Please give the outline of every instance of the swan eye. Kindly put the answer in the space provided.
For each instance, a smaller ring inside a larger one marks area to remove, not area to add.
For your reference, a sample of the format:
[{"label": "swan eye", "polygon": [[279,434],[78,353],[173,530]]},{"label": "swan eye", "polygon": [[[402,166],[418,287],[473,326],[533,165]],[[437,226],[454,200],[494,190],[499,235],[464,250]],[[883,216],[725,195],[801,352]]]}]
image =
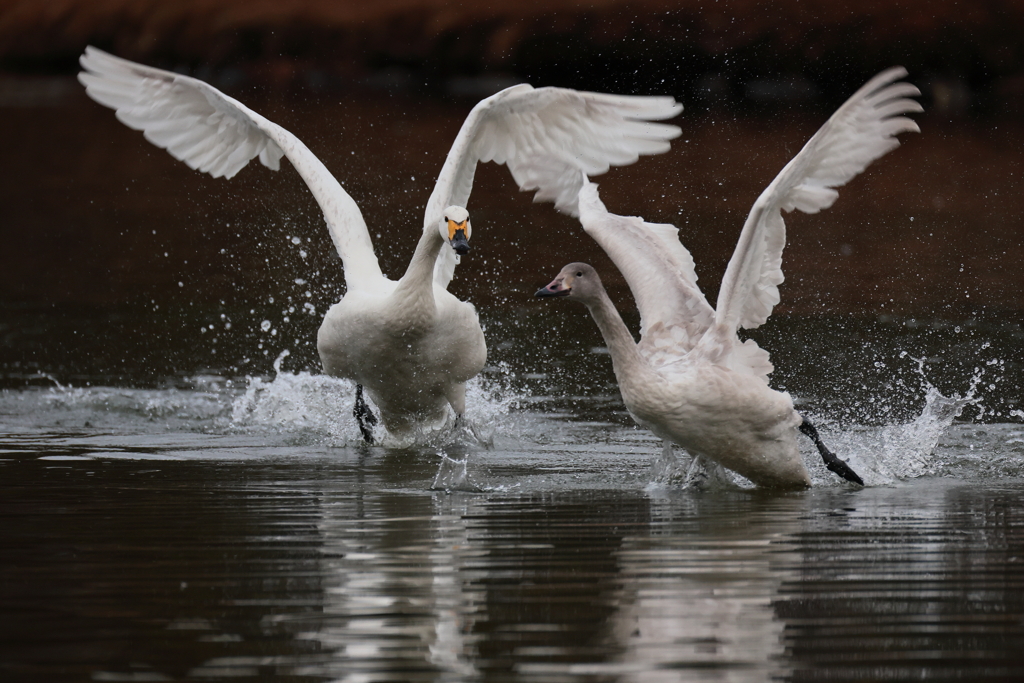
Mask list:
[{"label": "swan eye", "polygon": [[581,277],[583,276],[583,272],[582,271],[578,271],[576,274],[576,277]]}]

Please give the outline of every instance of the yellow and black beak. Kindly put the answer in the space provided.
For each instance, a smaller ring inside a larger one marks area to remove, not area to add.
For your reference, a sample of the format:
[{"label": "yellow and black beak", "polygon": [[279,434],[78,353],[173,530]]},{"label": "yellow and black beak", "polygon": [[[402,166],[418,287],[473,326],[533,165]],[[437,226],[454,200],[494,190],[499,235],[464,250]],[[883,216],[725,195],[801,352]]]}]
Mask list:
[{"label": "yellow and black beak", "polygon": [[459,223],[447,218],[449,241],[453,249],[460,255],[466,254],[470,249],[466,233],[466,229],[469,218]]}]

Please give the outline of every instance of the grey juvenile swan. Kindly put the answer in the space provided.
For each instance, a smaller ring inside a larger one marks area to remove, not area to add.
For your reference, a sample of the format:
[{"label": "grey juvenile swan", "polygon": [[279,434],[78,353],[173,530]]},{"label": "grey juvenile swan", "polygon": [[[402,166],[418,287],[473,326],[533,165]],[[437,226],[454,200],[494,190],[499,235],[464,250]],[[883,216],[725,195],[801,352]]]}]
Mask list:
[{"label": "grey juvenile swan", "polygon": [[812,482],[796,444],[797,429],[812,437],[829,470],[862,485],[861,477],[823,445],[814,427],[795,410],[790,394],[769,388],[770,358],[752,339],[740,343],[737,328],[756,328],[765,322],[779,299],[778,286],[783,280],[781,257],[786,238],[782,210],[812,213],[831,206],[839,195],[834,188],[845,184],[877,159],[898,146],[897,134],[920,131],[915,122],[902,115],[923,110],[911,97],[921,94],[915,86],[899,81],[907,72],[899,67],[877,75],[845,102],[785,167],[754,203],[723,279],[716,308],[712,309],[697,286],[693,258],[679,240],[673,225],[645,223],[641,218],[612,215],[604,208],[593,183],[585,181],[579,196],[579,217],[585,230],[600,244],[626,278],[641,314],[641,342],[637,344],[607,295],[595,270],[585,263],[569,263],[537,297],[568,297],[584,303],[597,323],[609,349],[622,398],[632,417],[662,439],[668,457],[674,444],[736,472],[759,485],[786,488],[806,487]]},{"label": "grey juvenile swan", "polygon": [[85,70],[78,75],[91,98],[115,110],[118,119],[196,170],[231,179],[256,155],[264,165],[277,171],[281,157],[286,155],[318,201],[343,264],[347,291],[343,299],[328,311],[318,333],[318,348],[325,373],[357,382],[355,413],[365,440],[372,442],[376,418],[362,399],[363,386],[378,407],[384,426],[398,436],[445,423],[451,406],[458,420],[465,413],[465,383],[483,369],[487,349],[475,308],[446,291],[461,253],[468,251],[472,229],[467,208],[477,162],[505,163],[522,190],[538,190],[534,200],[552,200],[558,209],[575,214],[577,195],[582,184],[580,165],[591,175],[637,161],[639,155],[663,153],[680,131],[674,126],[650,122],[675,116],[682,107],[670,97],[631,97],[516,85],[479,102],[468,115],[447,156],[426,207],[421,238],[403,276],[395,282],[382,274],[361,211],[329,171],[296,136],[200,80],[126,61],[89,46],[79,61]]}]

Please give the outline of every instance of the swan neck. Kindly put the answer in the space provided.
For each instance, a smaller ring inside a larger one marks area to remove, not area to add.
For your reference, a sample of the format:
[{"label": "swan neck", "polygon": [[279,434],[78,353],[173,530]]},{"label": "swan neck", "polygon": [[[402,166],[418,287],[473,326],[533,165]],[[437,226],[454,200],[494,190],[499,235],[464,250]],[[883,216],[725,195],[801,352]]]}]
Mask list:
[{"label": "swan neck", "polygon": [[427,227],[423,232],[408,266],[400,281],[400,287],[404,285],[418,289],[425,288],[433,281],[434,266],[441,248],[444,244],[444,240],[438,231],[433,227]]},{"label": "swan neck", "polygon": [[640,355],[635,340],[608,295],[602,288],[596,301],[588,302],[588,308],[599,328],[612,358],[614,371],[621,384],[620,374],[638,370],[647,365]]}]

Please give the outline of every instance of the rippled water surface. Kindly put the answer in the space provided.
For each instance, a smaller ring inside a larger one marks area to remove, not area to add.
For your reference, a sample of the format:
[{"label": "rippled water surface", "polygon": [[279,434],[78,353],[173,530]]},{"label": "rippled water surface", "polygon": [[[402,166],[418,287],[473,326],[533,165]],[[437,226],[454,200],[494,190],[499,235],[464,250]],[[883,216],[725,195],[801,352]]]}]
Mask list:
[{"label": "rippled water surface", "polygon": [[[312,375],[287,373],[239,387],[206,378],[191,389],[40,388],[2,393],[0,579],[4,621],[0,661],[5,680],[641,680],[645,681],[882,680],[1013,680],[1024,674],[1024,477],[1024,426],[951,422],[955,405],[935,395],[910,423],[826,429],[826,436],[866,478],[866,489],[840,483],[814,462],[815,489],[783,495],[736,485],[699,490],[652,475],[660,444],[619,417],[613,396],[571,400],[537,399],[477,384],[471,394],[488,447],[458,434],[415,447],[365,447],[349,417],[352,385]],[[439,472],[467,471],[457,490],[436,490]]]},{"label": "rippled water surface", "polygon": [[[754,490],[741,480],[703,481],[660,459],[660,444],[625,415],[601,340],[582,308],[529,299],[566,261],[586,259],[598,265],[631,326],[637,323],[622,283],[573,222],[515,192],[503,169],[481,168],[474,197],[474,246],[452,288],[477,304],[486,327],[491,364],[471,386],[468,405],[477,434],[449,429],[414,443],[362,444],[352,416],[353,385],[319,375],[312,339],[324,309],[340,294],[341,275],[320,217],[292,170],[246,169],[230,183],[202,178],[155,150],[66,83],[33,108],[0,107],[12,175],[0,188],[7,245],[0,263],[0,681],[286,680],[291,681],[1010,681],[1024,679],[1024,373],[1021,263],[1019,124],[922,120],[922,133],[849,186],[830,212],[791,220],[782,306],[755,338],[773,354],[773,385],[788,390],[868,486],[842,483],[820,465],[809,442],[802,444],[815,487],[784,494]],[[385,270],[395,274],[409,257],[431,181],[468,106],[373,95],[342,101],[238,95],[303,136],[362,205]],[[674,152],[601,180],[611,209],[679,223],[711,300],[744,214],[757,193],[820,121],[814,114],[748,120],[709,112],[686,119]]]}]

